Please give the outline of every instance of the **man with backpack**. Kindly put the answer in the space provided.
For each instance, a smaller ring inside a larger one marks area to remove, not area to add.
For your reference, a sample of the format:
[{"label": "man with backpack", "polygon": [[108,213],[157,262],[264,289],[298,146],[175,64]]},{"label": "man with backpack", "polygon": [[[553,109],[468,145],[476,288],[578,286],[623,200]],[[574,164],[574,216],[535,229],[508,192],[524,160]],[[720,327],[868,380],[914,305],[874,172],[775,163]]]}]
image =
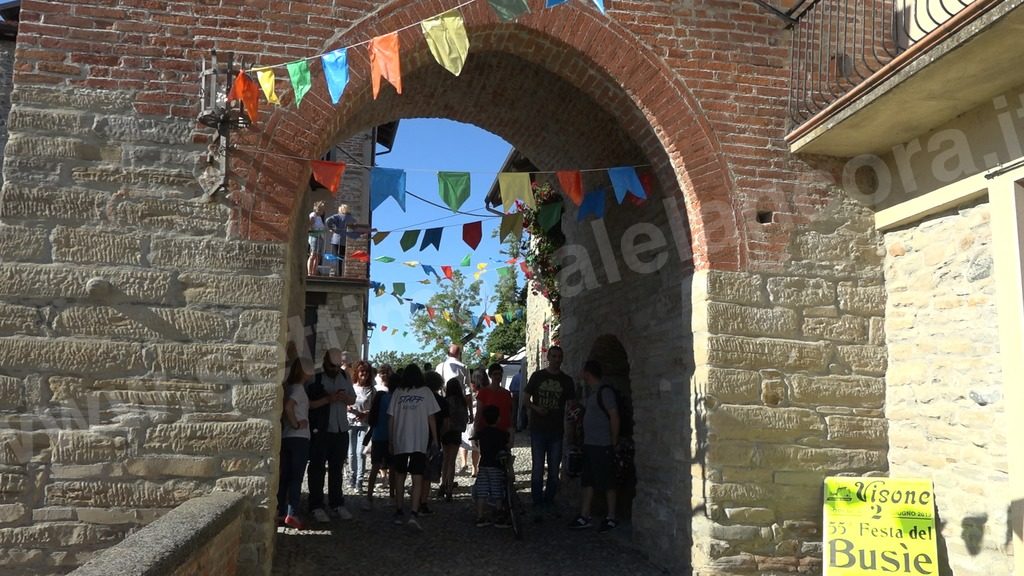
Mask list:
[{"label": "man with backpack", "polygon": [[615,482],[615,447],[619,444],[620,426],[621,422],[617,394],[612,386],[601,384],[603,372],[599,362],[588,360],[583,367],[583,379],[591,392],[586,399],[583,420],[583,465],[581,483],[582,488],[580,513],[568,526],[573,529],[583,529],[592,527],[591,508],[595,490],[603,491],[606,495],[607,515],[600,525],[600,533],[617,527],[616,512],[617,496]]}]

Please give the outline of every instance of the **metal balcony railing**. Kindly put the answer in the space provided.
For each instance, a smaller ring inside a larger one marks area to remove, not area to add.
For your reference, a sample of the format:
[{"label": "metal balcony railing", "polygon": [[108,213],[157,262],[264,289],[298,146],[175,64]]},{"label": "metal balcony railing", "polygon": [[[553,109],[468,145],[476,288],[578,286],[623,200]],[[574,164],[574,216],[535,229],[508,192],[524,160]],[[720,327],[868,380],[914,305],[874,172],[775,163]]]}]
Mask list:
[{"label": "metal balcony railing", "polygon": [[897,56],[973,3],[976,0],[809,0],[796,14],[791,50],[790,115],[795,127],[804,123],[891,61]]},{"label": "metal balcony railing", "polygon": [[[369,280],[369,262],[354,258],[353,254],[361,251],[367,254],[367,261],[369,252],[369,236],[370,228],[365,225],[349,225],[344,255],[338,255],[334,253],[334,248],[330,243],[330,231],[322,231],[325,240],[320,242],[319,263],[316,274],[307,278],[318,280],[331,281],[365,282]],[[310,231],[310,236],[316,232]]]}]

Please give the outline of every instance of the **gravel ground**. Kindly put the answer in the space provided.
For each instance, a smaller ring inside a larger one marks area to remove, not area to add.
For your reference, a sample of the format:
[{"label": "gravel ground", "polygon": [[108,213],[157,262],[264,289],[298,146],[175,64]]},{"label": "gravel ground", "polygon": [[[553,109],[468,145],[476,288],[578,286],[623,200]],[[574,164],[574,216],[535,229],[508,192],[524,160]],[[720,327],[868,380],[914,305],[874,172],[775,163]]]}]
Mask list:
[{"label": "gravel ground", "polygon": [[[308,576],[333,574],[418,575],[478,575],[483,571],[512,575],[539,576],[548,574],[575,575],[660,575],[665,573],[645,560],[630,544],[629,524],[623,524],[610,533],[599,534],[595,528],[576,532],[566,527],[575,513],[563,505],[557,514],[546,514],[540,523],[527,511],[524,539],[516,542],[511,529],[476,528],[474,508],[469,495],[470,476],[457,476],[458,487],[453,502],[431,501],[434,516],[421,517],[422,532],[392,524],[393,507],[380,498],[377,510],[361,511],[362,499],[347,497],[346,505],[355,517],[349,521],[334,520],[329,524],[311,524],[306,531],[278,528],[273,575]],[[516,455],[517,485],[520,496],[529,508],[529,447],[517,446],[514,450]]]}]

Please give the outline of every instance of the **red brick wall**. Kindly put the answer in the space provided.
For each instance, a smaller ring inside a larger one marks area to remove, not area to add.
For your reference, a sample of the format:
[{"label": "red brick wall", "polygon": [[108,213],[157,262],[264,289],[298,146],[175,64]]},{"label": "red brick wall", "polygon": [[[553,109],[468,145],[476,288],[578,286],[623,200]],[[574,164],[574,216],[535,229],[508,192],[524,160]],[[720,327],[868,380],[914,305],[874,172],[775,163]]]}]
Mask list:
[{"label": "red brick wall", "polygon": [[[787,36],[778,21],[750,2],[732,1],[670,3],[608,2],[609,16],[600,15],[589,2],[573,2],[548,11],[532,1],[533,12],[513,24],[501,24],[482,0],[463,8],[472,44],[470,61],[489,50],[527,62],[570,84],[608,113],[653,166],[663,184],[686,195],[697,267],[724,269],[776,268],[784,260],[792,224],[803,220],[821,203],[814,193],[787,191],[801,166],[784,154]],[[411,24],[451,6],[451,1],[335,2],[335,6],[263,0],[209,6],[198,3],[109,0],[90,2],[24,2],[16,82],[132,91],[139,115],[192,117],[198,112],[197,79],[200,61],[212,48],[235,51],[248,64],[276,64],[362,41]],[[429,105],[435,85],[408,81],[404,97],[372,102],[365,46],[350,52],[352,79],[340,106],[330,106],[318,64],[313,66],[314,88],[297,111],[285,82],[278,82],[285,106],[273,110],[266,104],[257,129],[245,136],[245,144],[266,152],[312,157],[322,152],[330,140],[356,132],[351,120],[358,117],[366,124],[407,116],[467,116],[554,165],[565,153],[548,142],[532,146],[553,118],[529,114],[503,114],[485,102],[515,79],[495,73],[487,82],[468,74],[459,81],[474,86],[478,101],[448,102],[448,109]],[[254,239],[287,239],[288,217],[308,172],[307,163],[256,153],[237,154],[237,175],[246,180],[245,193],[236,195],[236,233]],[[411,77],[421,65],[435,67],[417,30],[402,33],[404,70]],[[776,211],[776,224],[767,227],[753,222],[758,209]]]}]

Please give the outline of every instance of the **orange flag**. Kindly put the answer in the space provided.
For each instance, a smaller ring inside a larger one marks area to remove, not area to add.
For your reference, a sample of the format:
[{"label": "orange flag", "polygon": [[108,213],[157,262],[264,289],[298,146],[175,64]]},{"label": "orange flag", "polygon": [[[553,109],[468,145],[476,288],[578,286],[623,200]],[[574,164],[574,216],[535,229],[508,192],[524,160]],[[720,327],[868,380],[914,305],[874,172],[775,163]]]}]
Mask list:
[{"label": "orange flag", "polygon": [[357,250],[351,253],[351,258],[368,264],[369,261],[369,255],[366,251],[362,250]]},{"label": "orange flag", "polygon": [[577,171],[559,171],[556,173],[560,184],[566,194],[572,201],[575,205],[579,206],[582,202],[583,197],[582,180],[581,172]]},{"label": "orange flag", "polygon": [[382,77],[390,82],[395,88],[398,94],[402,93],[400,62],[400,46],[398,33],[394,32],[387,35],[376,37],[371,40],[369,46],[373,95],[375,100],[378,95]]},{"label": "orange flag", "polygon": [[228,96],[228,100],[240,100],[243,104],[245,112],[250,119],[252,125],[255,125],[258,117],[258,102],[260,89],[257,83],[252,80],[246,73],[240,72],[235,78]]},{"label": "orange flag", "polygon": [[433,320],[435,315],[435,309],[431,307],[428,306],[426,309],[431,320]]},{"label": "orange flag", "polygon": [[311,162],[314,179],[336,195],[346,166],[344,162],[334,162],[315,160]]}]

